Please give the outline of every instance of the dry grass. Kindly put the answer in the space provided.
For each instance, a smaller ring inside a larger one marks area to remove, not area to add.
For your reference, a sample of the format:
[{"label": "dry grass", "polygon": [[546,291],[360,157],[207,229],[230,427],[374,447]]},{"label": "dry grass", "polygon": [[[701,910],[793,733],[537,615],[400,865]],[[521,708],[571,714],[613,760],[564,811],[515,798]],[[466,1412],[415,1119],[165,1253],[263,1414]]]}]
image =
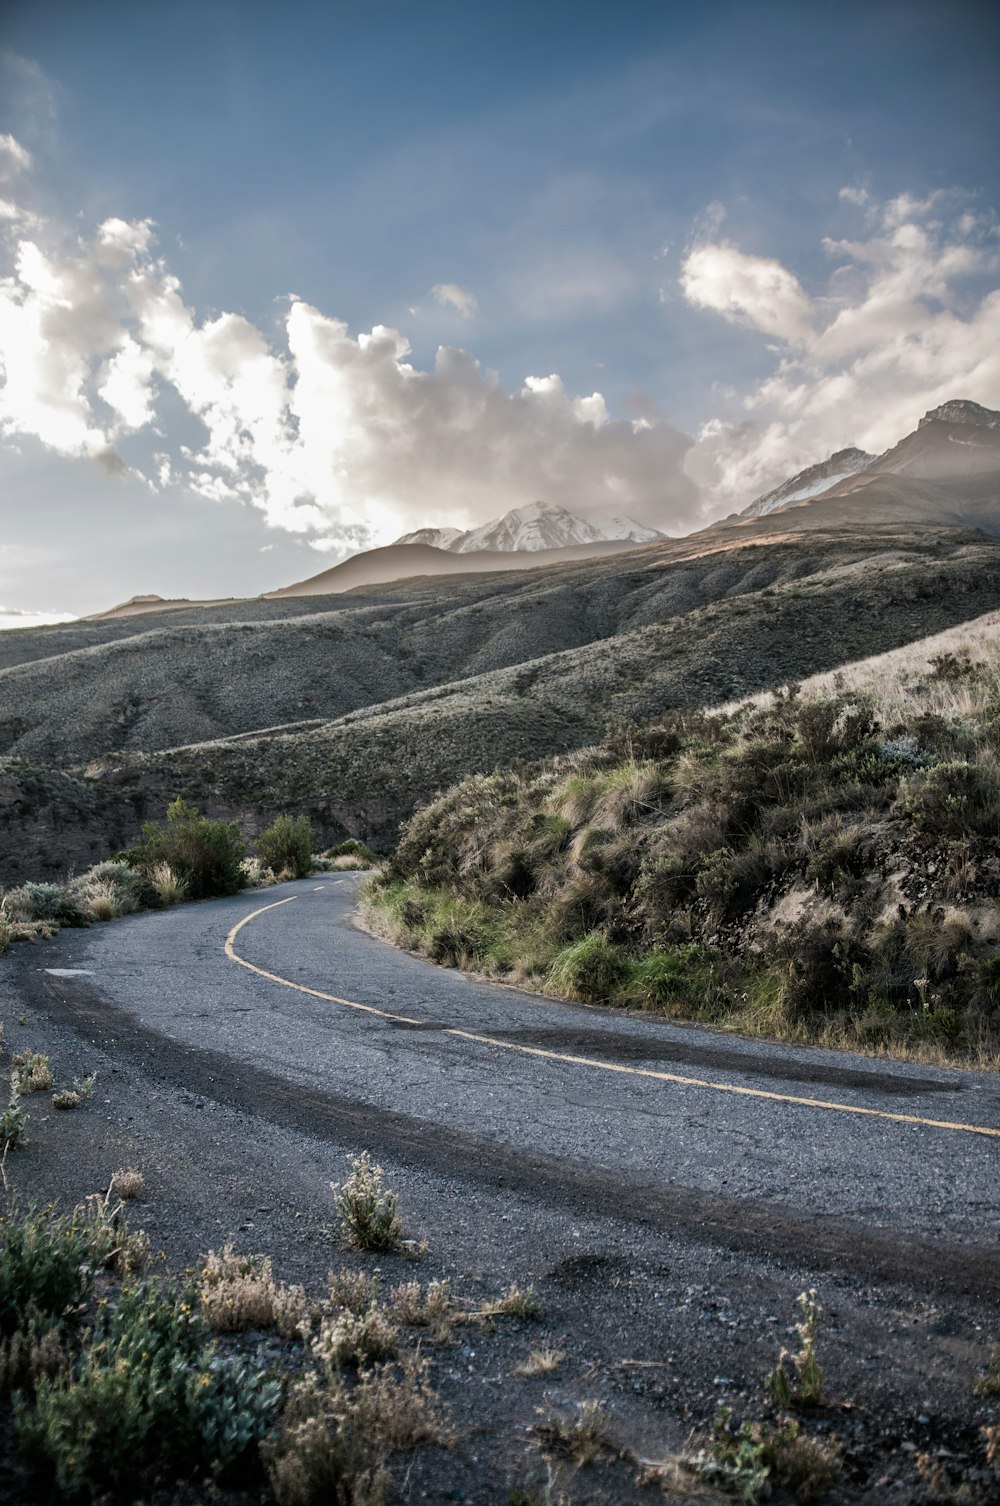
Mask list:
[{"label": "dry grass", "polygon": [[181,903],[186,898],[187,886],[166,861],[155,865],[149,872],[148,877],[161,905],[168,907]]},{"label": "dry grass", "polygon": [[485,1305],[484,1312],[491,1316],[510,1316],[533,1320],[541,1319],[544,1311],[542,1304],[535,1293],[534,1287],[530,1285],[522,1289],[513,1282],[502,1296]]},{"label": "dry grass", "polygon": [[20,1096],[47,1091],[52,1087],[53,1079],[50,1060],[47,1055],[28,1050],[18,1053],[13,1059],[12,1088]]},{"label": "dry grass", "polygon": [[598,1401],[586,1401],[577,1404],[576,1415],[567,1417],[555,1412],[542,1414],[542,1421],[534,1426],[533,1430],[544,1453],[569,1457],[578,1467],[586,1467],[606,1452],[617,1453],[619,1449],[609,1430],[610,1417],[604,1405]]},{"label": "dry grass", "polygon": [[54,1109],[62,1111],[74,1110],[80,1107],[82,1100],[78,1093],[69,1089],[57,1091],[52,1097],[52,1105]]},{"label": "dry grass", "polygon": [[449,1280],[432,1280],[423,1290],[418,1281],[403,1283],[393,1288],[389,1295],[388,1310],[394,1320],[401,1325],[426,1329],[436,1342],[444,1342],[450,1337],[455,1310]]},{"label": "dry grass", "polygon": [[110,1194],[123,1201],[136,1199],[141,1196],[145,1188],[145,1180],[143,1174],[136,1167],[127,1167],[116,1171],[111,1179]]},{"label": "dry grass", "polygon": [[517,1367],[517,1374],[527,1377],[534,1377],[552,1374],[563,1364],[566,1358],[565,1351],[549,1347],[544,1347],[530,1352],[526,1360]]},{"label": "dry grass", "polygon": [[319,1330],[312,1342],[312,1352],[329,1374],[347,1367],[360,1368],[392,1358],[398,1350],[400,1330],[385,1311],[374,1305],[361,1314],[344,1309],[321,1317]]}]

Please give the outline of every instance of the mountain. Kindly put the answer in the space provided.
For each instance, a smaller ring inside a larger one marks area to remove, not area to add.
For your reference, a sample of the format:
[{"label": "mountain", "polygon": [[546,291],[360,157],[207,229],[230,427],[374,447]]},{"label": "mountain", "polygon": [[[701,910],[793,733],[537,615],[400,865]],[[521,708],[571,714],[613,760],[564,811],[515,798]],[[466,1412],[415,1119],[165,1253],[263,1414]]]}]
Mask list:
[{"label": "mountain", "polygon": [[[824,529],[915,524],[978,529],[1000,537],[1000,413],[965,399],[954,399],[926,413],[915,430],[878,457],[867,457],[859,450],[842,451],[818,465],[796,475],[740,513],[705,531],[738,527],[758,535],[781,530]],[[860,457],[863,463],[848,471],[846,465]]]},{"label": "mountain", "polygon": [[737,515],[741,518],[761,517],[792,503],[803,500],[820,493],[868,466],[876,457],[862,450],[850,447],[834,453],[826,460],[804,469],[771,491],[758,498]]},{"label": "mountain", "polygon": [[483,551],[498,552],[534,552],[623,539],[638,544],[664,539],[664,535],[625,516],[589,521],[576,516],[561,506],[538,501],[520,508],[516,508],[476,529],[462,532],[452,528],[423,528],[404,535],[395,541],[396,545],[425,544],[454,553],[466,554]]},{"label": "mountain", "polygon": [[464,536],[461,530],[454,528],[423,527],[399,537],[391,547],[410,545],[423,545],[442,550],[448,550]]},{"label": "mountain", "polygon": [[267,594],[267,599],[336,594],[374,585],[421,577],[460,576],[490,572],[528,571],[578,560],[629,551],[637,547],[630,539],[601,539],[597,541],[553,548],[510,550],[491,549],[459,554],[423,543],[397,544],[362,552],[310,578]]}]

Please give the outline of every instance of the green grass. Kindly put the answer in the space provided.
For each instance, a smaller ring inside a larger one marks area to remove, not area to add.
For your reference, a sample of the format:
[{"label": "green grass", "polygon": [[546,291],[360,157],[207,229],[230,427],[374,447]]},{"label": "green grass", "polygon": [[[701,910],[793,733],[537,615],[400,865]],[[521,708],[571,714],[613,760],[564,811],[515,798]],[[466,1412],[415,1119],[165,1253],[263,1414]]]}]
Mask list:
[{"label": "green grass", "polygon": [[1000,867],[1000,700],[990,668],[961,663],[962,709],[945,715],[937,687],[932,711],[915,700],[908,714],[842,693],[803,701],[795,691],[726,714],[678,713],[662,724],[617,734],[599,746],[537,765],[464,780],[417,814],[363,900],[372,927],[446,965],[465,967],[589,1002],[631,1006],[783,1038],[994,1066],[1000,1061],[1000,967],[996,961],[995,873]]}]

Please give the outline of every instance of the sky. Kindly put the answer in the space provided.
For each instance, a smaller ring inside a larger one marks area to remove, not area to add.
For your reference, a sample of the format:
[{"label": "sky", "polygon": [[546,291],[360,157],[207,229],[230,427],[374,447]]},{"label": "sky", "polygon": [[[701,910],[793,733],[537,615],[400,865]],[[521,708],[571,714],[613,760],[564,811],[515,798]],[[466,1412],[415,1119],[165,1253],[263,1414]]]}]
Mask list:
[{"label": "sky", "polygon": [[471,526],[540,498],[592,518],[619,513],[679,535],[741,507],[796,471],[847,445],[885,450],[942,400],[959,396],[1000,408],[1000,10],[965,0],[804,4],[756,0],[599,4],[568,0],[488,6],[401,0],[239,0],[0,0],[0,627],[96,611],[139,592],[204,599],[251,595],[289,583],[421,525]]}]

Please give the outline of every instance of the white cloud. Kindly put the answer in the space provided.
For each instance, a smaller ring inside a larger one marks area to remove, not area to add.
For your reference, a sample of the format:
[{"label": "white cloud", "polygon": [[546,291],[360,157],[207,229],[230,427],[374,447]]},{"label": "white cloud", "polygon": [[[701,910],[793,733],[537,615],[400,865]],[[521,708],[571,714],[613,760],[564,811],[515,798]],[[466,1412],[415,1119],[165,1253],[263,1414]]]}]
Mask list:
[{"label": "white cloud", "polygon": [[[382,325],[360,334],[297,298],[288,299],[281,335],[275,340],[235,312],[201,320],[185,302],[180,284],[156,250],[152,223],[108,219],[88,238],[59,236],[50,225],[23,230],[0,288],[0,430],[8,439],[27,434],[65,455],[89,457],[122,470],[115,448],[128,435],[149,436],[145,478],[152,489],[181,486],[215,504],[254,506],[270,523],[330,553],[388,539],[415,525],[438,521],[469,525],[538,496],[586,512],[625,511],[674,528],[696,518],[697,491],[682,465],[690,440],[661,418],[641,423],[612,419],[601,393],[574,396],[556,375],[526,378],[520,390],[508,391],[470,353],[443,345],[430,371],[414,367],[405,335]],[[466,290],[444,284],[450,306],[469,313],[475,301]],[[184,434],[175,431],[178,396],[188,416]]]},{"label": "white cloud", "polygon": [[[823,295],[809,299],[793,275],[778,263],[743,257],[731,247],[698,247],[682,271],[682,287],[691,304],[747,321],[780,341],[774,371],[743,395],[735,418],[706,423],[686,464],[717,512],[741,506],[797,470],[851,443],[878,453],[913,428],[924,412],[951,397],[965,397],[992,406],[1000,405],[1000,269],[994,220],[959,203],[957,195],[938,192],[922,199],[903,193],[884,205],[871,205],[869,238],[849,242],[826,240],[823,247],[834,265]],[[755,276],[726,281],[735,259],[742,272],[745,261],[776,270],[760,282]],[[841,191],[850,202],[868,202]]]},{"label": "white cloud", "polygon": [[0,606],[0,630],[35,627],[50,624],[67,622],[77,620],[74,614],[51,612],[22,610]]},{"label": "white cloud", "polygon": [[731,322],[747,325],[790,342],[803,342],[810,333],[811,310],[809,300],[795,277],[776,260],[749,255],[726,243],[699,245],[689,252],[682,266],[681,285],[686,299],[695,307],[718,312]]},{"label": "white cloud", "polygon": [[0,162],[8,172],[18,173],[30,168],[32,160],[30,152],[11,134],[0,134]]},{"label": "white cloud", "polygon": [[433,286],[432,293],[435,299],[440,305],[452,308],[464,318],[470,318],[478,309],[478,300],[471,292],[454,283],[441,283]]},{"label": "white cloud", "polygon": [[867,189],[859,186],[846,185],[839,190],[839,198],[857,207],[863,208],[870,203],[871,197]]}]

